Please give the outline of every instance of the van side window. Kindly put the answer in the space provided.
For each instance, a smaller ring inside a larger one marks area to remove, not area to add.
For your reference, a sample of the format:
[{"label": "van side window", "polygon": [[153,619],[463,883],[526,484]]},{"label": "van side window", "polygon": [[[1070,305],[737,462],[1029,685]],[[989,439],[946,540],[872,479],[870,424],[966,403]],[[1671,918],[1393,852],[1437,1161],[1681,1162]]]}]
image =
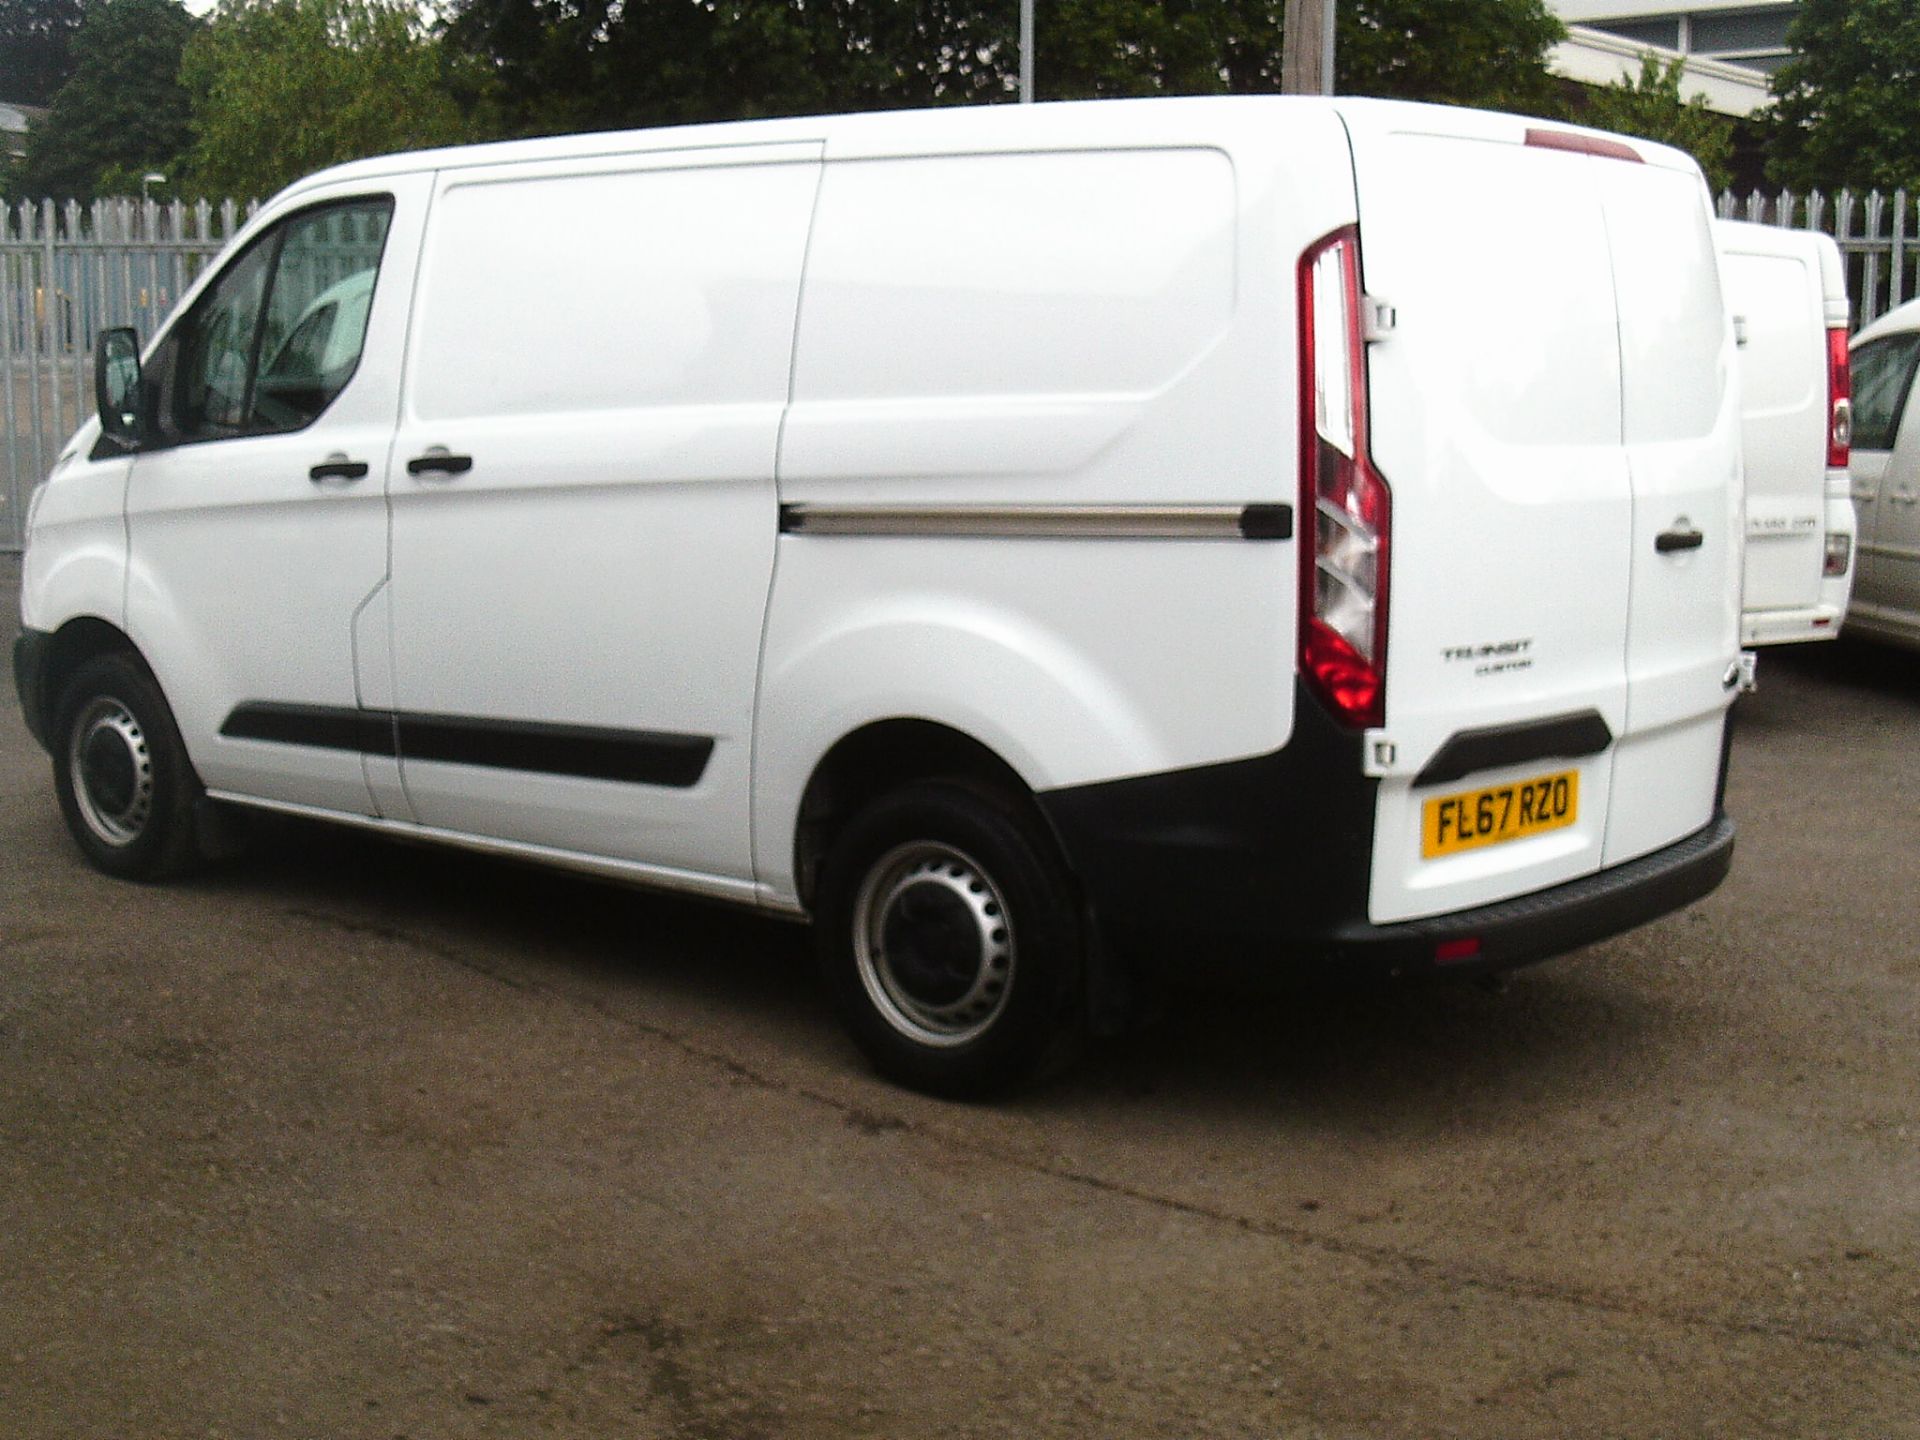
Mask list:
[{"label": "van side window", "polygon": [[392,210],[390,201],[336,207],[297,217],[288,227],[266,310],[260,374],[253,391],[252,428],[265,431],[294,430],[310,424],[343,388],[357,366],[364,342],[374,285]]},{"label": "van side window", "polygon": [[1895,443],[1920,348],[1920,333],[1900,333],[1866,344],[1852,355],[1853,448],[1864,450],[1891,450]]},{"label": "van side window", "polygon": [[179,328],[168,348],[175,353],[172,393],[161,422],[170,439],[191,440],[238,432],[245,417],[247,384],[264,293],[276,247],[260,242],[241,258],[200,301]]},{"label": "van side window", "polygon": [[351,378],[359,360],[381,254],[392,213],[392,201],[383,198],[326,207],[297,215],[255,240],[202,297],[164,345],[153,369],[157,400],[154,429],[161,445],[302,429],[316,419]]}]

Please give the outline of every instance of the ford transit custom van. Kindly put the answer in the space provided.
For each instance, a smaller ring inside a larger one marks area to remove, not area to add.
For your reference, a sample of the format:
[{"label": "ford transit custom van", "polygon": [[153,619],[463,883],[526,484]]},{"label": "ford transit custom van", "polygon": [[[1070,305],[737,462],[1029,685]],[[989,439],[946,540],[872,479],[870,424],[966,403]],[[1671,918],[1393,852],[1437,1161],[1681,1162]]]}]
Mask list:
[{"label": "ford transit custom van", "polygon": [[1163,99],[830,117],[531,141],[377,158],[311,176],[268,203],[149,344],[102,336],[99,409],[34,496],[15,673],[76,843],[100,869],[139,880],[179,870],[234,806],[317,817],[739,903],[813,923],[828,985],[855,1039],[885,1074],[937,1093],[974,1094],[1023,1080],[1161,985],[1494,970],[1564,952],[1689,903],[1727,872],[1734,830],[1722,807],[1727,710],[1739,683],[1739,418],[1705,185],[1691,160],[1660,146],[1494,114],[1353,99]]}]

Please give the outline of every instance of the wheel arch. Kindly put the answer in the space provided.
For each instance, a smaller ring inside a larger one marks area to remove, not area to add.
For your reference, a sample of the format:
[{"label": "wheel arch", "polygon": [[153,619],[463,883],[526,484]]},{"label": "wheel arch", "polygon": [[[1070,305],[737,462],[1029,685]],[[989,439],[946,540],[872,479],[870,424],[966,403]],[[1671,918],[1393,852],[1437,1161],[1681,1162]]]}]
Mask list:
[{"label": "wheel arch", "polygon": [[1081,914],[1086,940],[1084,983],[1087,1019],[1095,1034],[1123,1033],[1142,1007],[1138,981],[1106,945],[1097,917],[1089,910],[1069,849],[1050,814],[1015,767],[989,745],[953,726],[924,718],[896,717],[864,724],[834,742],[816,764],[803,791],[794,830],[793,857],[795,886],[800,903],[809,914],[815,913],[821,865],[843,828],[868,804],[888,792],[914,783],[952,781],[983,789],[1019,806],[1052,845],[1056,860],[1073,887],[1071,902]]},{"label": "wheel arch", "polygon": [[794,881],[801,905],[812,910],[821,861],[847,822],[864,807],[887,792],[914,782],[945,780],[971,782],[1023,802],[1046,824],[1043,810],[1033,802],[1032,791],[1014,766],[983,742],[947,724],[916,717],[895,717],[867,723],[837,740],[816,763],[802,792],[793,839]]},{"label": "wheel arch", "polygon": [[44,635],[31,668],[38,673],[30,678],[24,671],[20,676],[22,707],[35,738],[49,749],[59,699],[71,677],[88,661],[107,653],[123,654],[137,664],[159,687],[150,664],[127,634],[113,623],[93,614],[71,617],[50,634]]}]

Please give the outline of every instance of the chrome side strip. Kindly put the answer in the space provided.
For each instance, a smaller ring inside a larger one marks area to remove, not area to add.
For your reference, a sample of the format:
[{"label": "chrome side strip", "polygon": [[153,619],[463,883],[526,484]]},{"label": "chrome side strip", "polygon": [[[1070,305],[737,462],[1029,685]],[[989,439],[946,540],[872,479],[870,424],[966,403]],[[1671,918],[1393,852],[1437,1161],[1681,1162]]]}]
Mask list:
[{"label": "chrome side strip", "polygon": [[780,506],[781,533],[826,536],[882,536],[996,538],[1273,540],[1292,538],[1293,507],[1279,503],[1232,505],[1080,505],[1076,506],[790,504]]}]

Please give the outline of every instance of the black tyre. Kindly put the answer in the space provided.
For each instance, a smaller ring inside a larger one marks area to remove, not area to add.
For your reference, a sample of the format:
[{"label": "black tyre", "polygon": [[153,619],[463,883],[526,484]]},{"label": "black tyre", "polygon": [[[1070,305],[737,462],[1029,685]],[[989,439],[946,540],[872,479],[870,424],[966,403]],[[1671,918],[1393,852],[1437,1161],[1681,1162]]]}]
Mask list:
[{"label": "black tyre", "polygon": [[106,654],[85,662],[68,681],[56,706],[52,736],[55,784],[63,817],[80,848],[98,869],[121,878],[150,881],[186,870],[196,861],[193,806],[202,792],[169,709],[156,684],[139,664],[125,655]]},{"label": "black tyre", "polygon": [[1074,885],[1047,832],[1027,806],[991,791],[944,782],[918,784],[887,794],[856,815],[834,843],[821,873],[814,925],[823,968],[835,1004],[855,1040],[880,1072],[911,1088],[955,1098],[978,1097],[1020,1085],[1071,1055],[1084,1030],[1084,931]]}]

